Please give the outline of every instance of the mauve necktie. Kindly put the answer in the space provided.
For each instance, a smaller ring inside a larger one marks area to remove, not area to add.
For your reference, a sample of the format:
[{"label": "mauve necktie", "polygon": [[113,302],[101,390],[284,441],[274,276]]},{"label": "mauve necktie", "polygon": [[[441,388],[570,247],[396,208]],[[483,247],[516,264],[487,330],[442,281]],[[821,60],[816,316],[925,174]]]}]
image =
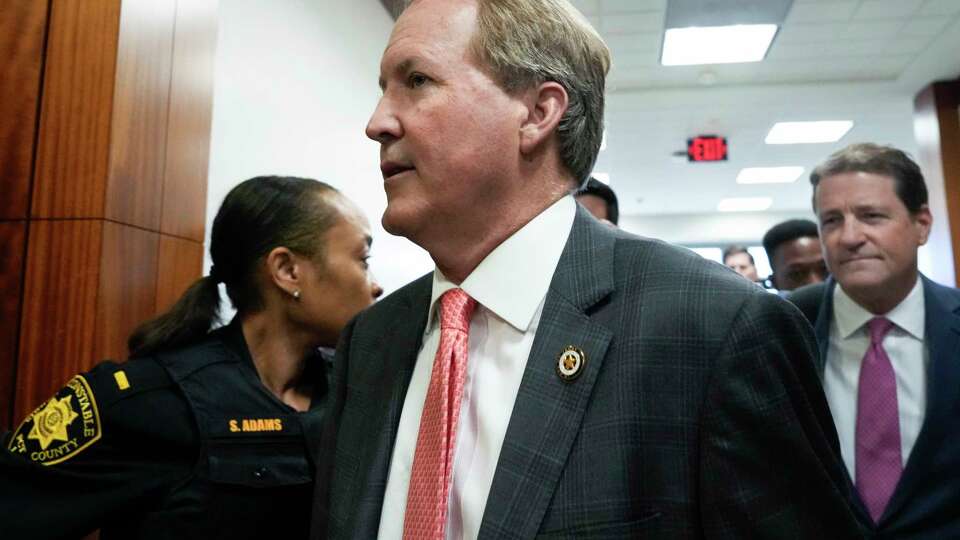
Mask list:
[{"label": "mauve necktie", "polygon": [[423,408],[408,491],[403,536],[405,540],[444,540],[448,499],[452,476],[457,427],[467,366],[469,323],[477,303],[460,288],[447,291],[440,299],[440,319],[441,335]]},{"label": "mauve necktie", "polygon": [[868,326],[871,342],[862,362],[859,378],[857,406],[856,439],[856,487],[874,522],[879,522],[902,473],[901,443],[895,371],[888,356],[882,345],[883,340],[894,324],[886,318],[879,317],[869,320]]}]

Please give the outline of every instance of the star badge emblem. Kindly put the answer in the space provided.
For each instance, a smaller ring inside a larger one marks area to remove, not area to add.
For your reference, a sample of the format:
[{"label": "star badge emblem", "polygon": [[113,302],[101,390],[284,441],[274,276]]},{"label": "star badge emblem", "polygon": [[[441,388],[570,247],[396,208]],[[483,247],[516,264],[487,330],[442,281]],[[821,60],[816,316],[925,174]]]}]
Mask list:
[{"label": "star badge emblem", "polygon": [[79,415],[73,409],[71,404],[72,394],[60,399],[52,398],[45,404],[43,408],[34,413],[34,424],[28,435],[29,439],[38,440],[42,450],[46,450],[54,440],[66,442],[69,438],[67,428]]},{"label": "star badge emblem", "polygon": [[558,357],[556,367],[558,376],[566,382],[570,382],[576,379],[581,373],[586,363],[586,356],[584,352],[577,347],[570,345],[565,348]]}]

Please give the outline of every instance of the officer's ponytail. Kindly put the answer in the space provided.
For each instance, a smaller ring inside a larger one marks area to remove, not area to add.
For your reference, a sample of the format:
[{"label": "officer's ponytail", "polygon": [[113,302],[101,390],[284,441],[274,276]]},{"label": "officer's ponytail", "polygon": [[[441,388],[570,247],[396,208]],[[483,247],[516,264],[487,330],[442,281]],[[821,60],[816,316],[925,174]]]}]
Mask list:
[{"label": "officer's ponytail", "polygon": [[219,283],[224,283],[229,299],[240,314],[254,312],[263,307],[263,299],[256,277],[257,268],[263,257],[276,247],[284,246],[297,253],[317,259],[322,258],[320,238],[337,220],[339,212],[330,195],[338,192],[323,182],[305,178],[266,176],[249,179],[235,186],[225,198],[214,220],[211,233],[210,252],[213,263],[210,275],[195,281],[170,310],[138,327],[128,339],[129,357],[145,356],[190,345],[202,340],[219,320],[220,298]]}]

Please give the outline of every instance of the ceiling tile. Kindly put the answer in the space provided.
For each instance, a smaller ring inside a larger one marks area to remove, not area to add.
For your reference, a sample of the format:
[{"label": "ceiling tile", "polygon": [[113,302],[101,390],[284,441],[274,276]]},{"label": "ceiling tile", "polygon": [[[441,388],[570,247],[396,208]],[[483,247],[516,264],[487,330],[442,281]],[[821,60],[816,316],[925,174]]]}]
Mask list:
[{"label": "ceiling tile", "polygon": [[916,57],[912,54],[901,55],[895,54],[890,55],[885,55],[876,60],[876,64],[882,67],[894,70],[898,74],[908,67]]},{"label": "ceiling tile", "polygon": [[899,30],[904,26],[904,22],[900,20],[885,21],[852,22],[847,25],[843,33],[836,36],[836,39],[846,40],[849,39],[887,39],[898,34]]},{"label": "ceiling tile", "polygon": [[604,40],[615,56],[619,54],[636,51],[659,52],[661,40],[661,35],[648,33],[646,34],[620,34],[605,36]]},{"label": "ceiling tile", "polygon": [[960,14],[960,3],[956,0],[927,0],[927,1],[920,11],[920,16],[943,15]]},{"label": "ceiling tile", "polygon": [[883,54],[887,50],[888,46],[889,40],[879,39],[863,40],[838,42],[832,43],[833,54],[843,56],[874,56]]},{"label": "ceiling tile", "polygon": [[613,67],[624,70],[639,67],[655,67],[659,65],[659,59],[656,51],[635,51],[614,55],[613,60]]},{"label": "ceiling tile", "polygon": [[806,43],[832,40],[846,31],[847,25],[843,23],[801,24],[790,24],[788,23],[779,31],[775,39],[775,44],[780,42],[799,43]]},{"label": "ceiling tile", "polygon": [[908,17],[914,14],[925,0],[864,0],[864,1],[853,17],[858,20],[886,19],[893,18],[901,18]]},{"label": "ceiling tile", "polygon": [[646,67],[640,66],[624,66],[615,63],[611,69],[609,77],[612,80],[622,81],[623,80],[650,80],[655,74],[655,67],[651,66]]},{"label": "ceiling tile", "polygon": [[884,50],[888,53],[893,54],[897,54],[918,53],[925,49],[929,44],[932,38],[930,37],[905,37],[898,38],[888,41]]},{"label": "ceiling tile", "polygon": [[851,18],[859,3],[858,1],[843,1],[841,2],[829,2],[798,4],[793,5],[787,18],[787,22],[806,23],[847,21]]},{"label": "ceiling tile", "polygon": [[[952,20],[946,17],[939,17],[937,18],[920,18],[909,21],[900,31],[899,36],[913,36],[917,37],[926,36],[935,36],[941,33]],[[960,1],[956,4],[960,7]]]},{"label": "ceiling tile", "polygon": [[604,15],[602,22],[603,29],[605,33],[651,32],[657,32],[663,28],[663,24],[664,16],[662,12],[645,12],[647,13],[626,14]]},{"label": "ceiling tile", "polygon": [[768,54],[767,58],[772,61],[795,59],[814,58],[822,58],[827,56],[831,44],[824,42],[814,42],[797,44],[785,43],[778,43],[773,46]]}]

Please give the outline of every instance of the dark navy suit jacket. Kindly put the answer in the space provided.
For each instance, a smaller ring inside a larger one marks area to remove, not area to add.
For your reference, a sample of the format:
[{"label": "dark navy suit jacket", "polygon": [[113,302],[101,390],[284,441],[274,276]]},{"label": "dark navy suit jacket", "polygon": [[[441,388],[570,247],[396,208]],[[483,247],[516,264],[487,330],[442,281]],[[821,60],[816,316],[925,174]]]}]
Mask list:
[{"label": "dark navy suit jacket", "polygon": [[[923,425],[900,480],[884,514],[874,527],[878,538],[940,539],[960,538],[960,290],[942,286],[922,276],[925,302],[925,339],[929,352],[927,409]],[[823,373],[827,356],[833,304],[832,297],[836,282],[830,278],[827,282],[798,289],[788,298],[803,311],[813,325],[820,350],[818,369]],[[853,488],[855,508],[865,523],[872,522]]]}]

